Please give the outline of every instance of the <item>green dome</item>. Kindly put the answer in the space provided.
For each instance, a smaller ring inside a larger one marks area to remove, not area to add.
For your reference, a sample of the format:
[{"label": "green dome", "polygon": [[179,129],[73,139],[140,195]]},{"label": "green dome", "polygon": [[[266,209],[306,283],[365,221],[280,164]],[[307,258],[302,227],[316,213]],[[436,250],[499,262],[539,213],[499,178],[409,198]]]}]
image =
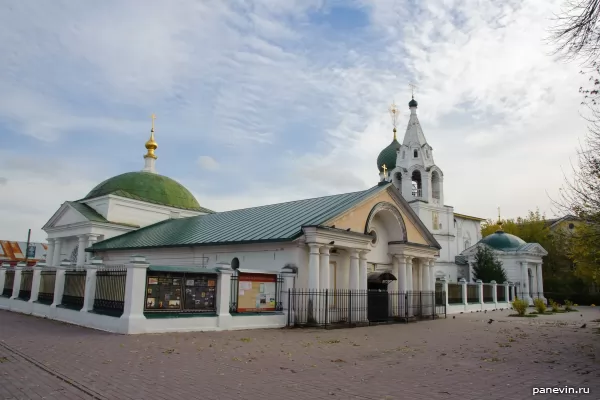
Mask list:
[{"label": "green dome", "polygon": [[520,238],[514,235],[506,233],[503,231],[496,231],[496,232],[485,237],[479,242],[486,244],[494,249],[507,251],[514,250],[523,245],[527,243]]},{"label": "green dome", "polygon": [[171,178],[153,173],[145,172],[129,172],[113,177],[102,182],[89,192],[84,199],[90,199],[111,194],[143,201],[172,207],[181,209],[198,210],[202,209],[193,195],[183,186]]},{"label": "green dome", "polygon": [[397,150],[399,150],[401,146],[399,142],[394,138],[390,145],[381,151],[377,159],[377,165],[379,172],[383,171],[383,166],[385,163],[387,171],[390,171],[395,168],[396,164],[397,154]]}]

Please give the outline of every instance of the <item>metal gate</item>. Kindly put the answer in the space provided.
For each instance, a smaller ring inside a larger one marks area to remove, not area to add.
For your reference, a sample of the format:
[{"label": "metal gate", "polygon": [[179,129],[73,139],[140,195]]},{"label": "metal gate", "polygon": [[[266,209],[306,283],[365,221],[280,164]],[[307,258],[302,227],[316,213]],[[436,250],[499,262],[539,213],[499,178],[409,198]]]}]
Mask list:
[{"label": "metal gate", "polygon": [[369,322],[383,322],[388,321],[389,317],[389,296],[387,291],[381,290],[368,290],[368,304],[367,315]]}]

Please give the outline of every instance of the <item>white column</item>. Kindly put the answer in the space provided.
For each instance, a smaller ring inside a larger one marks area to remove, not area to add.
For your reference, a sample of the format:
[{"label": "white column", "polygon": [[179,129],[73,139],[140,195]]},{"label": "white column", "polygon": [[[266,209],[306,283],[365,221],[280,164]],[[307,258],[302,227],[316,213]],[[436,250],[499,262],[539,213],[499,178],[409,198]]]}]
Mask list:
[{"label": "white column", "polygon": [[320,248],[322,245],[315,243],[308,243],[309,249],[309,254],[308,277],[308,290],[319,290],[319,268]]},{"label": "white column", "polygon": [[538,291],[538,297],[541,298],[546,304],[546,300],[543,294],[544,291],[543,286],[542,263],[538,263],[536,267],[536,272]]},{"label": "white column", "polygon": [[46,263],[37,263],[33,268],[32,285],[31,289],[31,293],[29,301],[31,303],[36,302],[38,298],[41,279],[41,272]]},{"label": "white column", "polygon": [[406,290],[409,291],[413,291],[413,257],[407,257],[405,258],[406,262]]},{"label": "white column", "polygon": [[390,290],[395,292],[399,290],[400,283],[401,277],[398,275],[400,274],[399,269],[399,261],[397,256],[395,255],[391,255],[392,261],[392,275],[394,275],[395,276],[397,280],[392,282],[391,285]]},{"label": "white column", "polygon": [[231,287],[231,277],[234,272],[229,263],[219,263],[218,271],[219,275],[217,283],[217,288],[216,311],[218,318],[218,327],[221,329],[226,330],[230,329],[233,321],[230,311]]},{"label": "white column", "polygon": [[434,271],[435,261],[434,259],[430,259],[429,262],[429,281],[430,289],[431,291],[435,291],[435,286],[436,280]]},{"label": "white column", "polygon": [[120,318],[123,322],[122,333],[126,333],[131,334],[144,332],[144,322],[146,319],[143,313],[144,309],[146,286],[146,280],[147,270],[150,265],[143,256],[132,256],[130,262],[127,266],[124,312]]},{"label": "white column", "polygon": [[421,278],[421,290],[424,291],[429,291],[431,290],[430,286],[429,273],[429,264],[427,260],[422,260],[421,258],[420,262]]},{"label": "white column", "polygon": [[522,295],[523,299],[529,301],[527,302],[531,303],[531,299],[529,295],[529,285],[528,268],[528,264],[527,262],[523,262],[521,263],[522,271],[522,283],[521,287],[523,292]]},{"label": "white column", "polygon": [[78,238],[78,248],[76,265],[79,266],[84,266],[86,261],[85,258],[85,250],[87,243],[87,235],[83,234],[85,235],[79,235]]},{"label": "white column", "polygon": [[57,267],[60,265],[61,261],[60,257],[61,255],[61,246],[62,242],[61,238],[56,238],[54,241],[53,257],[51,266],[55,266]]},{"label": "white column", "polygon": [[[96,243],[99,235],[95,234],[88,234],[88,241],[87,246],[88,248],[92,246],[92,245]],[[92,253],[85,253],[85,262],[91,262],[92,256],[93,258]]]},{"label": "white column", "polygon": [[368,252],[369,251],[361,251],[359,254],[359,289],[362,290],[367,290],[368,287],[367,282],[367,260],[366,256]]},{"label": "white column", "polygon": [[320,259],[319,264],[320,272],[319,281],[320,289],[324,290],[326,289],[330,289],[330,266],[329,268],[330,262],[330,248],[332,247],[327,245],[320,248]]},{"label": "white column", "polygon": [[16,299],[19,295],[23,267],[20,262],[14,269],[14,276],[13,289],[11,299]]},{"label": "white column", "polygon": [[398,278],[397,287],[397,291],[405,293],[407,289],[407,270],[406,257],[402,255],[395,255],[394,258],[396,260],[398,271],[397,280]]},{"label": "white column", "polygon": [[358,250],[354,249],[349,249],[350,260],[349,283],[349,290],[359,290],[359,257]]},{"label": "white column", "polygon": [[443,277],[441,278],[442,288],[443,302],[447,308],[448,306],[448,283],[445,277]]},{"label": "white column", "polygon": [[509,294],[510,296],[510,286],[509,282],[504,282],[505,298],[505,302],[509,303],[510,302],[509,298],[510,300]]},{"label": "white column", "polygon": [[492,288],[493,294],[492,292],[493,297],[493,301],[495,305],[495,307],[496,309],[498,305],[497,290],[497,282],[493,280],[490,283],[492,284]]},{"label": "white column", "polygon": [[54,239],[49,238],[47,239],[48,243],[48,248],[46,254],[45,261],[46,259],[46,264],[49,266],[53,265],[52,262],[53,264],[54,244]]},{"label": "white column", "polygon": [[476,282],[477,286],[479,301],[479,303],[482,307],[483,308],[484,299],[483,294],[483,284],[482,280],[477,280]]}]

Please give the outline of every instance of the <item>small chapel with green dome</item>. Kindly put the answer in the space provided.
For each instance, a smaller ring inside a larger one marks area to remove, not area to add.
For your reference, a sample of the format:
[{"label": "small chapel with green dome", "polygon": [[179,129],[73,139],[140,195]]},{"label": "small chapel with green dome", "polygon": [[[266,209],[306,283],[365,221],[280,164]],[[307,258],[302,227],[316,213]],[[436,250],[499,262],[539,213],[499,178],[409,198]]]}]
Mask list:
[{"label": "small chapel with green dome", "polygon": [[42,229],[48,234],[48,250],[45,258],[50,265],[58,265],[66,261],[82,267],[89,258],[84,250],[96,243],[164,220],[209,214],[214,212],[201,206],[191,192],[177,181],[157,173],[155,167],[157,158],[155,151],[158,147],[154,135],[154,117],[150,137],[145,146],[147,151],[144,157],[145,165],[143,170],[124,173],[107,179],[96,186],[83,199],[64,202]]}]

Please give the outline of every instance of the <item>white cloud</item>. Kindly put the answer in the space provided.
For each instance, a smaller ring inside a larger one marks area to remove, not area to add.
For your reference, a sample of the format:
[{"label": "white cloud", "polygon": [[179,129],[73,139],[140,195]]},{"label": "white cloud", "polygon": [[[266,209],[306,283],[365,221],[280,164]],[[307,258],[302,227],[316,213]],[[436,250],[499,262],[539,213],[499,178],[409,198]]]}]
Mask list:
[{"label": "white cloud", "polygon": [[219,163],[213,158],[209,156],[200,156],[198,159],[198,163],[201,168],[209,170],[215,170],[219,168]]}]

